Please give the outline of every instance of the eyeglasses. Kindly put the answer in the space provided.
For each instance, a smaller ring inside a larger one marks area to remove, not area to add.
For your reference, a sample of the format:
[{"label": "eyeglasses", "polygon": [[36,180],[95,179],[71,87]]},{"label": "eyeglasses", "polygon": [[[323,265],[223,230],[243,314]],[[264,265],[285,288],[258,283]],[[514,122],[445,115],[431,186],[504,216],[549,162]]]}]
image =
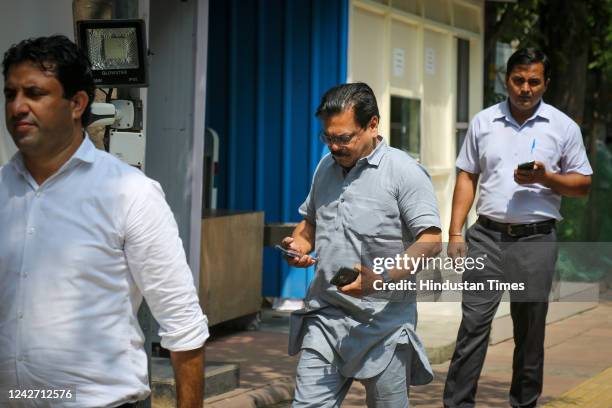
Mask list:
[{"label": "eyeglasses", "polygon": [[319,139],[325,144],[348,145],[352,140],[360,131],[357,131],[350,134],[344,135],[333,135],[335,136],[328,135],[322,130],[319,135]]}]

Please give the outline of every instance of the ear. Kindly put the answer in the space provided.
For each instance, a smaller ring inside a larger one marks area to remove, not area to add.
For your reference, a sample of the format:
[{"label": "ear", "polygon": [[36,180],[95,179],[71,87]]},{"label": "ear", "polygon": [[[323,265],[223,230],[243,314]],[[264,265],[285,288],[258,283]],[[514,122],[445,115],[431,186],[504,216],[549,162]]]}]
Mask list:
[{"label": "ear", "polygon": [[550,78],[549,78],[545,80],[545,91],[546,91],[550,83]]},{"label": "ear", "polygon": [[368,130],[378,135],[378,131],[379,119],[377,116],[373,116],[375,117],[372,117],[368,125]]},{"label": "ear", "polygon": [[86,108],[89,101],[89,97],[85,91],[81,90],[73,95],[70,100],[72,109],[72,119],[80,121],[84,111]]}]

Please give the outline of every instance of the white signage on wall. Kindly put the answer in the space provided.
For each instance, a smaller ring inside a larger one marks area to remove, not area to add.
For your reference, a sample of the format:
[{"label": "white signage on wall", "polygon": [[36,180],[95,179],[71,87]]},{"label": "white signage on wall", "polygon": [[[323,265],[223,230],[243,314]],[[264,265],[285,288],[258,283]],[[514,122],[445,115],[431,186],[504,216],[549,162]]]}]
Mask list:
[{"label": "white signage on wall", "polygon": [[393,48],[392,53],[392,59],[393,75],[396,77],[404,77],[405,67],[405,50],[402,48]]},{"label": "white signage on wall", "polygon": [[432,48],[427,47],[426,49],[425,47],[425,63],[424,61],[426,75],[427,74],[432,75],[434,75],[436,70],[435,63],[435,50]]}]

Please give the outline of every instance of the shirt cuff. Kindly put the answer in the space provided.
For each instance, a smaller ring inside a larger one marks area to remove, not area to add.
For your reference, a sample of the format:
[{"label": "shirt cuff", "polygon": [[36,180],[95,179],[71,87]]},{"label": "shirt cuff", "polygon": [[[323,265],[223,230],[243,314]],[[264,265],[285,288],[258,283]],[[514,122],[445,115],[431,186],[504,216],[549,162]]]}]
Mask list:
[{"label": "shirt cuff", "polygon": [[208,323],[206,318],[205,316],[197,323],[170,333],[159,332],[161,339],[160,345],[164,348],[171,351],[183,351],[194,350],[202,347],[209,336]]},{"label": "shirt cuff", "polygon": [[437,228],[441,230],[441,225],[439,217],[436,215],[422,215],[410,221],[409,228],[411,233],[415,240],[419,234],[429,228]]},{"label": "shirt cuff", "polygon": [[589,176],[593,175],[593,171],[591,167],[589,166],[579,166],[581,167],[577,167],[568,169],[563,169],[561,174],[576,173],[581,174],[579,175]]},{"label": "shirt cuff", "polygon": [[308,214],[307,211],[300,208],[298,212],[308,223],[312,225],[316,225],[315,217]]},{"label": "shirt cuff", "polygon": [[471,164],[465,161],[458,159],[456,163],[456,167],[461,170],[472,174],[478,174],[480,173],[480,169],[478,165]]}]

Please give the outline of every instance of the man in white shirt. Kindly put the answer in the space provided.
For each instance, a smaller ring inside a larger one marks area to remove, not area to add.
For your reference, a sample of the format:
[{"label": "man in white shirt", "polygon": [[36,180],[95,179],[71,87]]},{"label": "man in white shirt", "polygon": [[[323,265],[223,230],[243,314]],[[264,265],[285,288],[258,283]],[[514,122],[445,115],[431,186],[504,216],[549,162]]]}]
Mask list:
[{"label": "man in white shirt", "polygon": [[5,52],[3,64],[6,125],[19,151],[0,171],[0,300],[0,406],[49,406],[100,407],[130,406],[149,395],[144,337],[136,319],[143,295],[160,326],[161,345],[170,350],[176,379],[178,407],[200,407],[203,399],[203,345],[208,336],[207,320],[201,309],[174,218],[158,183],[110,155],[95,148],[83,129],[89,118],[94,86],[89,63],[85,55],[65,36],[54,36],[25,40]]},{"label": "man in white shirt", "polygon": [[[448,252],[450,256],[486,257],[485,268],[466,270],[462,277],[464,282],[485,282],[495,280],[523,285],[523,289],[510,290],[510,313],[512,318],[515,343],[509,401],[511,407],[534,408],[542,392],[543,382],[545,328],[549,294],[552,284],[557,256],[556,222],[561,220],[560,207],[562,196],[577,197],[588,195],[592,171],[585,151],[579,126],[565,114],[542,100],[550,80],[550,62],[543,52],[530,48],[516,50],[507,62],[506,79],[508,99],[478,113],[472,120],[456,163],[459,170],[453,197]],[[503,294],[503,290],[489,290],[482,293],[463,291],[462,316],[455,349],[448,371],[443,398],[444,408],[471,408],[475,406],[478,381],[485,361],[492,321]],[[462,228],[475,197],[478,185],[480,191],[477,205],[478,221],[468,229],[463,239]]]}]

